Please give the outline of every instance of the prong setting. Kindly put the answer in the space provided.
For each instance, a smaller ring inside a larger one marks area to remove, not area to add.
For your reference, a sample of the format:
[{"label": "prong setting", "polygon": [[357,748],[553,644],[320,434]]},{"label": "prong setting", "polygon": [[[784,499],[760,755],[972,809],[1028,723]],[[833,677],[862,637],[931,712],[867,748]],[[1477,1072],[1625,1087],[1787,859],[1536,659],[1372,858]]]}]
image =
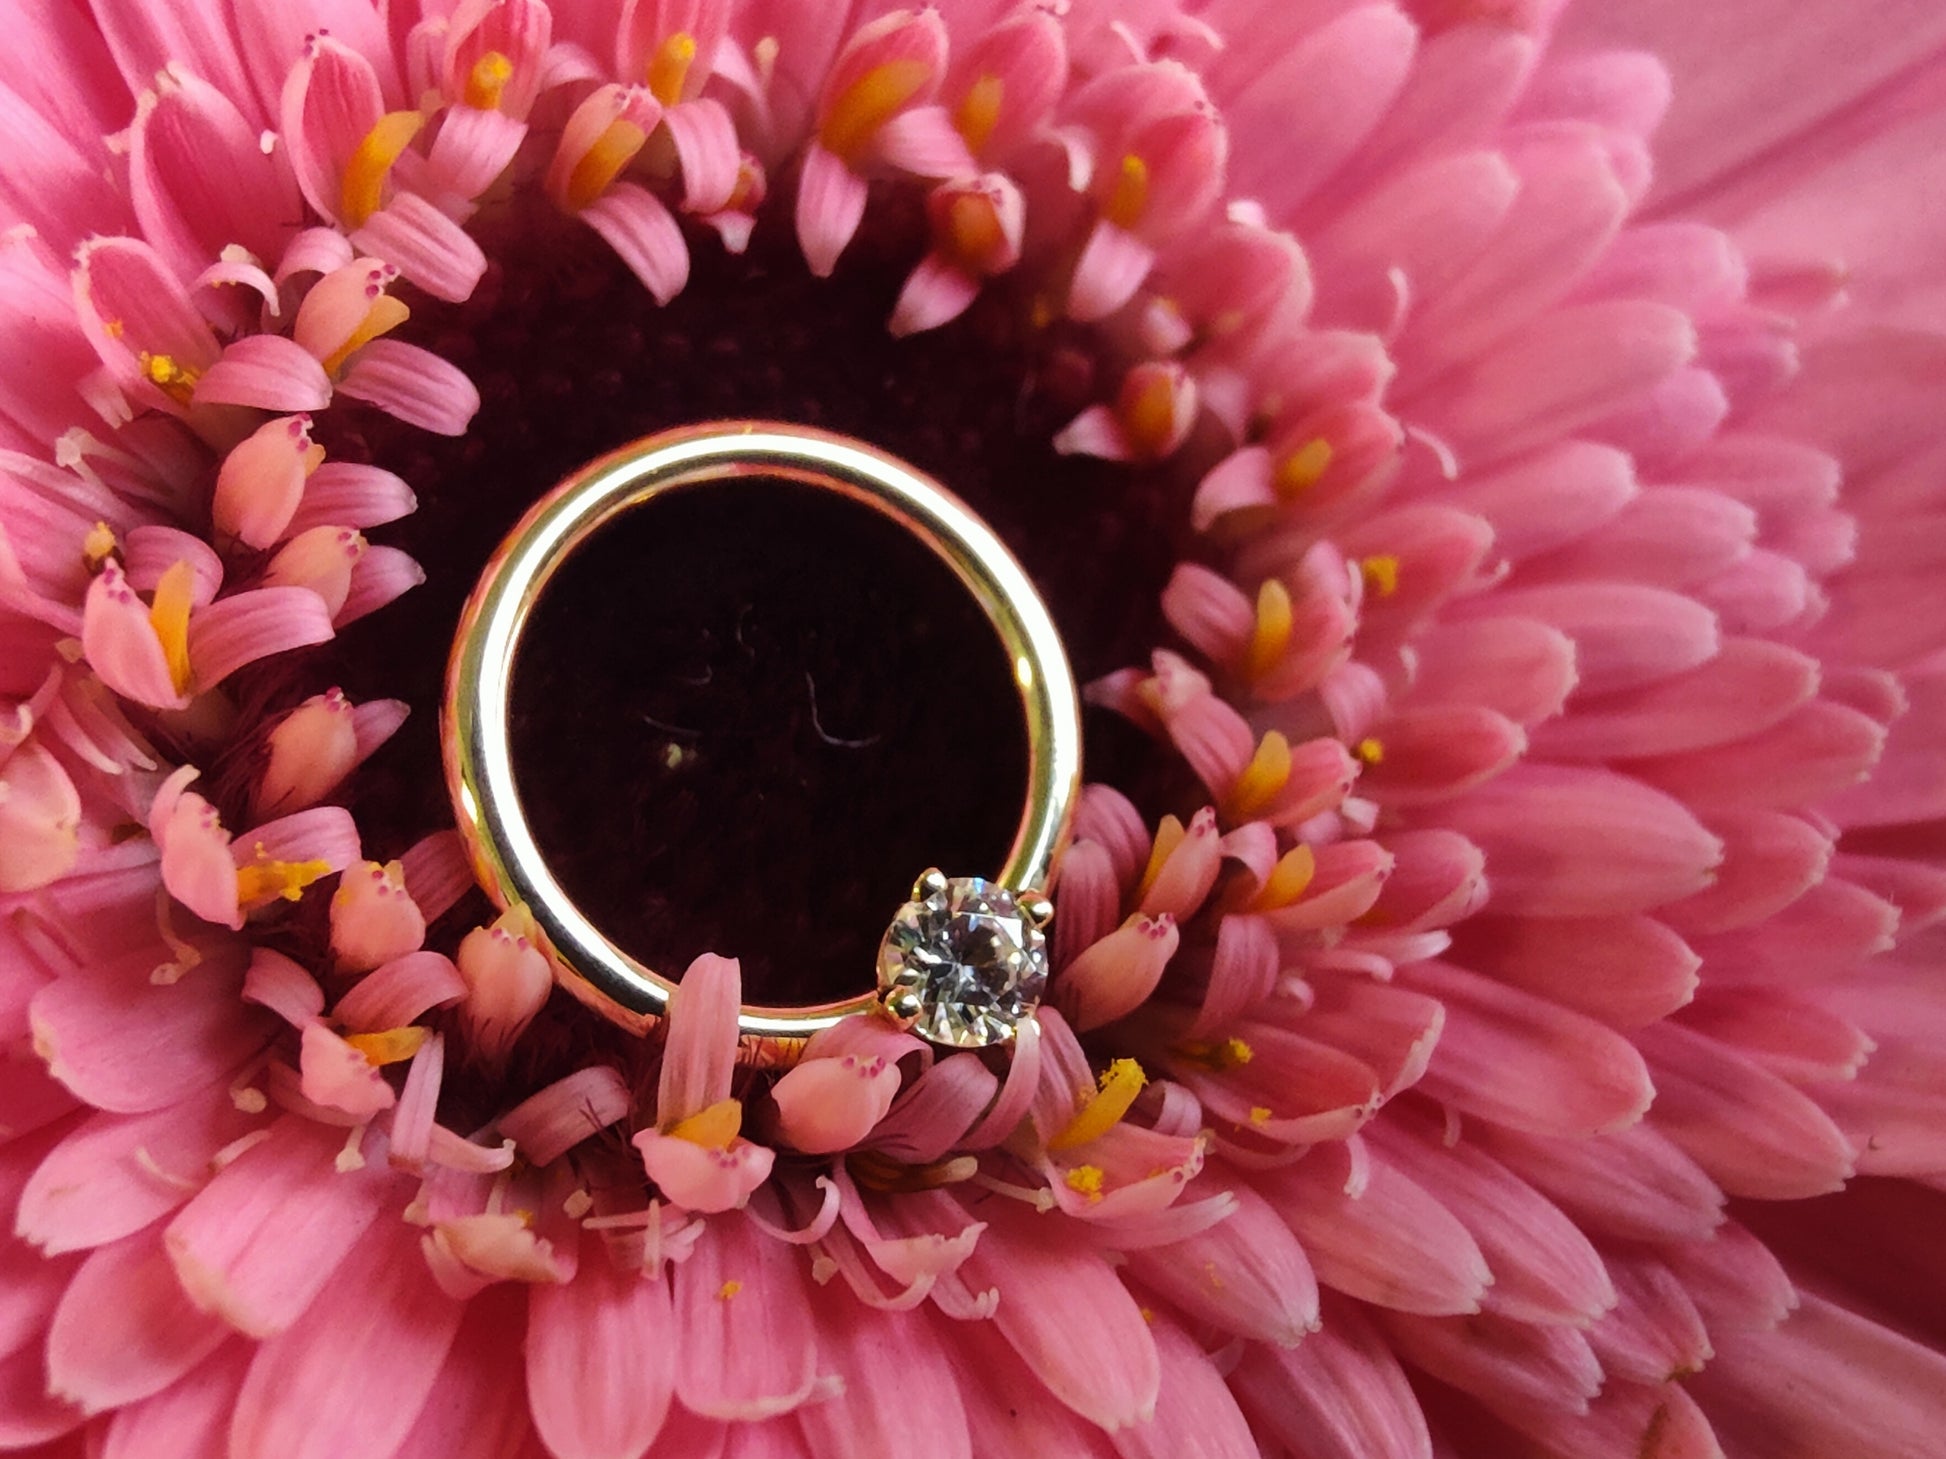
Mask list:
[{"label": "prong setting", "polygon": [[1010,1042],[1020,1021],[1032,1017],[1046,986],[1048,970],[1045,929],[1054,909],[1039,892],[1020,893],[980,878],[949,878],[931,868],[914,883],[914,897],[895,916],[879,947],[880,1005],[889,1019],[933,1042],[966,1049]]}]

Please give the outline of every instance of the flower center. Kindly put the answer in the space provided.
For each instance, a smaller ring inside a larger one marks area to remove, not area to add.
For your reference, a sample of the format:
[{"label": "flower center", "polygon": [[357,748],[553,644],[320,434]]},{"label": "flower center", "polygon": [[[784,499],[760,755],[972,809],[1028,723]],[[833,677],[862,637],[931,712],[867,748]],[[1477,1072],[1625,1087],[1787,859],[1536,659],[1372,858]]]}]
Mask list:
[{"label": "flower center", "polygon": [[[846,996],[871,983],[875,942],[921,866],[998,867],[1018,817],[1024,773],[1019,705],[991,628],[949,573],[912,537],[861,508],[776,483],[675,498],[612,524],[564,566],[531,623],[514,687],[516,774],[551,866],[592,920],[651,967],[679,969],[705,949],[741,957],[748,997],[783,1004]],[[744,415],[813,424],[856,435],[934,474],[984,516],[1021,559],[1049,604],[1083,681],[1144,657],[1161,636],[1158,595],[1180,553],[1188,481],[1052,451],[1051,436],[1100,390],[1086,337],[1029,325],[1030,302],[996,292],[954,327],[902,341],[884,331],[900,283],[924,245],[919,213],[885,207],[830,281],[810,278],[783,229],[761,227],[744,257],[701,246],[687,290],[659,308],[591,232],[528,208],[479,230],[493,267],[472,302],[454,307],[416,298],[402,334],[441,352],[472,374],[486,404],[464,439],[429,438],[368,411],[333,410],[324,433],[333,459],[370,459],[400,472],[420,495],[419,511],[381,534],[421,560],[427,583],[343,635],[319,668],[353,697],[403,697],[415,710],[405,730],[359,774],[352,801],[371,856],[387,857],[451,821],[438,768],[437,706],[458,608],[492,549],[536,496],[584,462],[658,429]],[[1088,773],[1155,803],[1158,756],[1115,716],[1089,715]]]}]

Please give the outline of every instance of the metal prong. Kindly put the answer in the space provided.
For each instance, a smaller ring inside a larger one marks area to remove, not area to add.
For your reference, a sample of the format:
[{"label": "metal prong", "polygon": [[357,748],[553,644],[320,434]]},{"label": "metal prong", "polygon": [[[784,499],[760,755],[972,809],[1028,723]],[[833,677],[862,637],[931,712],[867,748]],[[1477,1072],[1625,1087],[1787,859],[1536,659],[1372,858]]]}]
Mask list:
[{"label": "metal prong", "polygon": [[948,879],[939,868],[933,867],[923,872],[913,885],[911,901],[922,902],[945,892],[948,886]]},{"label": "metal prong", "polygon": [[1037,892],[1028,891],[1017,895],[1016,906],[1031,925],[1038,929],[1045,928],[1051,921],[1054,914],[1054,906],[1048,898]]},{"label": "metal prong", "polygon": [[895,989],[884,996],[881,1005],[888,1017],[902,1029],[910,1028],[917,1020],[923,1011],[923,1001],[914,991]]}]

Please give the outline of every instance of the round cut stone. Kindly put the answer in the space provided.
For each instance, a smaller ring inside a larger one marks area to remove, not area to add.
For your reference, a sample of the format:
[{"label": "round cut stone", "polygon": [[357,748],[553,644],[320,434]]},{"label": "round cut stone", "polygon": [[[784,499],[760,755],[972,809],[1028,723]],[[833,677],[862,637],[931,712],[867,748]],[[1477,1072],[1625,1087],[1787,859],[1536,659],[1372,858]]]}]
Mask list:
[{"label": "round cut stone", "polygon": [[920,898],[903,905],[887,930],[879,952],[879,984],[887,1008],[895,1018],[932,1042],[960,1047],[979,1047],[1010,1040],[1018,1023],[1033,1012],[1044,991],[1049,970],[1044,933],[1020,908],[1015,891],[980,878],[948,878],[934,891],[922,881]]}]

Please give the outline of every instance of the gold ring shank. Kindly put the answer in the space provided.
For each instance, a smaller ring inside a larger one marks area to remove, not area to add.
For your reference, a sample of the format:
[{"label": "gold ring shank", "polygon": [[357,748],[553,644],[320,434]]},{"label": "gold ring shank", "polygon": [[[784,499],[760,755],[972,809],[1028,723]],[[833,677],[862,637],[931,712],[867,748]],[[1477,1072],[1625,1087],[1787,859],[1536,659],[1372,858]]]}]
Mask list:
[{"label": "gold ring shank", "polygon": [[[911,467],[850,439],[797,426],[729,421],[649,437],[589,465],[539,500],[496,551],[463,611],[448,669],[441,726],[445,778],[476,874],[496,905],[528,907],[562,985],[604,1015],[640,1032],[665,1013],[676,985],[616,947],[585,918],[553,877],[537,845],[516,790],[509,739],[510,687],[522,631],[547,582],[577,546],[614,517],[671,492],[754,478],[783,479],[838,493],[895,521],[928,545],[973,596],[1005,646],[1025,716],[1028,784],[1023,816],[997,881],[1012,890],[1045,889],[1068,839],[1080,785],[1081,741],[1078,693],[1056,628],[1024,571],[985,523],[945,488]],[[739,1019],[746,1058],[759,1064],[788,1063],[809,1034],[878,1004],[875,990],[849,1000],[803,1007],[743,1007]]]}]

